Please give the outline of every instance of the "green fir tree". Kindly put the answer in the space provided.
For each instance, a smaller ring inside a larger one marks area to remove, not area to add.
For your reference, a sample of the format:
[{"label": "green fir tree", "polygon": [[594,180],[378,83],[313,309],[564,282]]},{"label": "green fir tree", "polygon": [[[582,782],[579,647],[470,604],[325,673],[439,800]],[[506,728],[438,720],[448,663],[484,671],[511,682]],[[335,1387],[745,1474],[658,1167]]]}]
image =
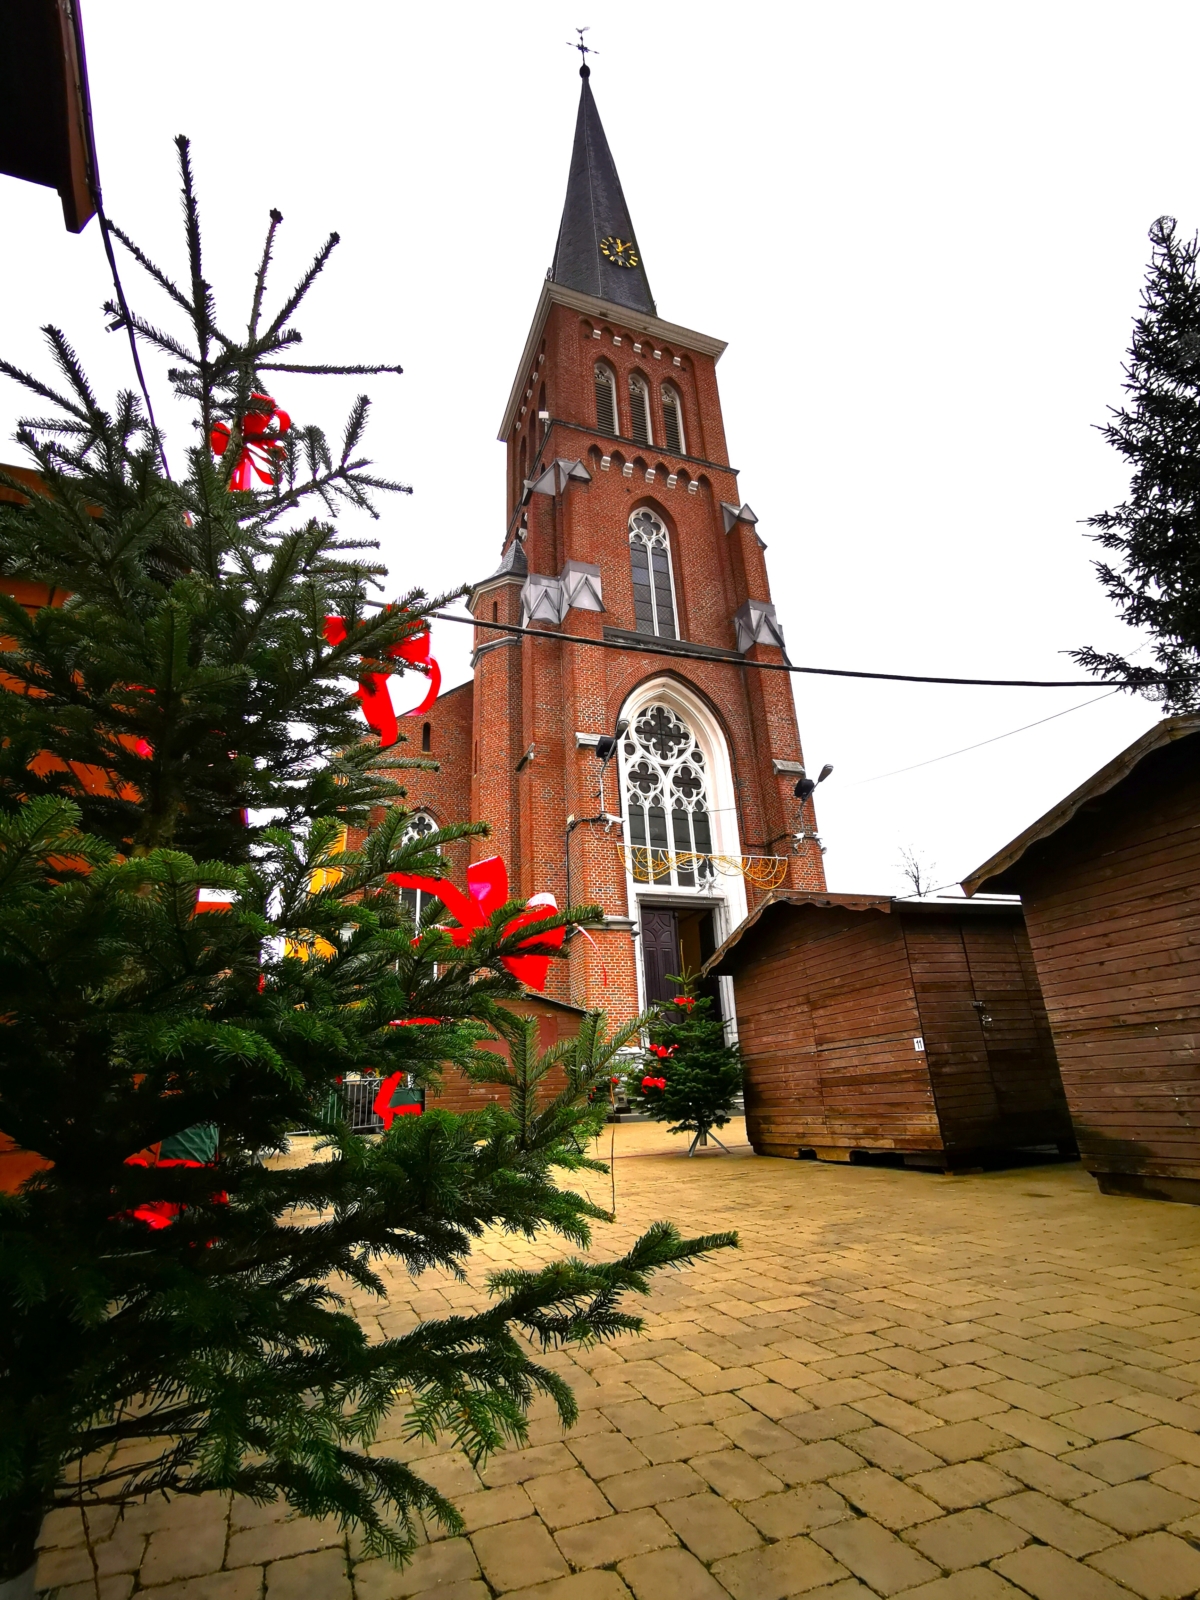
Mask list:
[{"label": "green fir tree", "polygon": [[1127,500],[1089,519],[1099,543],[1119,560],[1096,563],[1101,582],[1125,622],[1150,633],[1155,666],[1136,665],[1119,653],[1084,648],[1071,653],[1085,669],[1125,682],[1127,686],[1163,703],[1167,712],[1190,712],[1200,707],[1200,284],[1197,280],[1198,239],[1180,238],[1174,218],[1159,217],[1150,232],[1151,260],[1125,372],[1126,402],[1102,431],[1133,471]]},{"label": "green fir tree", "polygon": [[699,991],[693,978],[672,980],[680,984],[680,994],[662,1005],[649,1025],[649,1044],[640,1067],[626,1080],[629,1099],[656,1119],[672,1123],[669,1133],[690,1132],[694,1135],[689,1153],[706,1144],[714,1129],[726,1126],[742,1086],[742,1065],[738,1046],[727,1042],[725,1024],[716,1012],[711,997]]},{"label": "green fir tree", "polygon": [[[0,509],[0,578],[48,583],[59,603],[30,613],[1,596],[4,682],[0,700],[0,1131],[48,1165],[0,1201],[0,1577],[25,1570],[43,1514],[52,1507],[124,1503],[153,1491],[230,1490],[359,1526],[366,1550],[405,1557],[424,1517],[459,1530],[456,1510],[412,1469],[370,1448],[388,1411],[402,1404],[406,1440],[447,1437],[476,1459],[524,1436],[531,1399],[549,1394],[566,1424],[576,1415],[571,1393],[534,1352],[638,1328],[621,1296],[645,1291],[649,1272],[733,1241],[727,1236],[688,1241],[657,1223],[618,1261],[559,1260],[542,1271],[495,1274],[491,1307],[371,1343],[345,1305],[344,1290],[384,1294],[389,1274],[461,1269],[486,1228],[586,1245],[603,1209],[562,1185],[594,1121],[585,1092],[560,1098],[541,1121],[519,1097],[471,1116],[402,1116],[378,1141],[361,1140],[327,1110],[338,1079],[351,1072],[435,1082],[447,1063],[478,1071],[482,1038],[512,1023],[501,1003],[521,990],[502,959],[538,935],[504,929],[521,907],[505,906],[460,949],[437,924],[438,904],[416,931],[389,875],[445,873],[438,847],[486,829],[465,824],[407,841],[399,756],[381,757],[344,679],[401,666],[389,653],[438,602],[412,590],[387,608],[376,598],[384,570],[336,530],[336,512],[392,488],[359,453],[368,402],[356,402],[337,447],[305,419],[284,430],[268,397],[276,379],[352,370],[286,360],[300,339],[291,319],[337,242],[331,237],[277,313],[265,310],[274,213],[244,336],[223,331],[207,284],[186,142],[180,141],[188,254],[182,287],[124,241],[171,301],[181,331],[136,321],[141,343],[165,352],[197,430],[166,476],[157,439],[131,394],[103,410],[62,333],[47,329],[60,385],[2,367],[54,411],[18,434],[41,474],[42,489]],[[299,1133],[326,1141],[321,1157],[287,1168],[269,1159]],[[269,480],[231,488],[246,441],[257,441]],[[343,849],[345,827],[383,816],[358,849]],[[326,617],[345,618],[346,640],[326,644]],[[546,932],[590,914],[584,907],[546,918]],[[200,890],[224,896],[224,909],[204,909]]]}]

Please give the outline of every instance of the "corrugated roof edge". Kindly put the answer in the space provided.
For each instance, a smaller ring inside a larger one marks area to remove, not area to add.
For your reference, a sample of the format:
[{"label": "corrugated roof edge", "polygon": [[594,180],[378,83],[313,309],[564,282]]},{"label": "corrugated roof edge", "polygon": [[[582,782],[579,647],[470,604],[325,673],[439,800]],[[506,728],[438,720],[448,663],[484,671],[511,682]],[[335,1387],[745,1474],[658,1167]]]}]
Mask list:
[{"label": "corrugated roof edge", "polygon": [[865,912],[934,914],[1005,915],[1023,915],[1017,902],[975,902],[952,900],[910,900],[897,897],[810,891],[788,891],[770,896],[744,919],[715,952],[702,969],[701,976],[721,975],[720,969],[735,947],[767,914],[784,907],[810,907],[817,910],[834,909]]},{"label": "corrugated roof edge", "polygon": [[1033,845],[1051,836],[1068,823],[1087,801],[1118,788],[1148,755],[1174,742],[1200,733],[1200,715],[1183,715],[1163,719],[972,873],[960,882],[967,896],[975,894],[1017,864]]}]

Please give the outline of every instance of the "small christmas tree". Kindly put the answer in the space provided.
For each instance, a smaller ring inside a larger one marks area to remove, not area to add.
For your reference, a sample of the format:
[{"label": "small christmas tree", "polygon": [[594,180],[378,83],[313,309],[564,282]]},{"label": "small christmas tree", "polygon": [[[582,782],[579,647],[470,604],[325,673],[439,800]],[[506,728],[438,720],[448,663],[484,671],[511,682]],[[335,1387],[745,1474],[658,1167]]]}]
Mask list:
[{"label": "small christmas tree", "polygon": [[[0,1204],[0,1579],[25,1570],[47,1509],[124,1503],[154,1491],[229,1490],[359,1526],[365,1550],[403,1558],[422,1535],[421,1518],[460,1530],[455,1508],[417,1473],[371,1448],[387,1413],[402,1403],[409,1441],[447,1436],[474,1458],[524,1437],[531,1399],[546,1393],[570,1424],[572,1393],[532,1352],[638,1328],[619,1298],[646,1289],[648,1272],[732,1239],[686,1240],[657,1223],[618,1261],[559,1260],[541,1271],[494,1274],[492,1307],[372,1342],[345,1306],[345,1288],[383,1295],[382,1265],[461,1272],[475,1240],[493,1226],[531,1238],[548,1229],[582,1247],[603,1209],[560,1185],[594,1122],[583,1084],[539,1124],[518,1101],[471,1115],[399,1115],[377,1143],[360,1140],[327,1108],[347,1073],[434,1082],[445,1063],[476,1068],[481,1036],[511,1022],[500,1002],[522,992],[515,972],[555,954],[555,935],[592,909],[530,917],[521,902],[479,906],[444,883],[445,900],[415,929],[395,881],[444,874],[438,846],[487,829],[463,824],[412,839],[394,771],[408,764],[363,735],[362,710],[387,727],[387,675],[425,657],[414,645],[435,602],[414,590],[385,607],[374,596],[383,570],[338,534],[333,514],[391,487],[357,454],[368,403],[355,404],[336,450],[314,424],[294,427],[267,392],[277,375],[372,370],[292,363],[293,315],[337,242],[334,235],[273,317],[263,307],[277,214],[273,214],[244,336],[221,329],[205,273],[186,141],[180,147],[188,247],[183,288],[126,242],[182,315],[181,333],[134,319],[141,340],[168,355],[197,433],[167,476],[158,437],[130,394],[103,410],[63,335],[46,330],[65,391],[0,364],[59,414],[20,429],[41,484],[6,479],[15,502],[0,506],[0,574],[46,586],[57,602],[31,612],[0,594],[0,1129],[43,1168]],[[287,1169],[269,1162],[294,1133],[319,1135],[330,1158]],[[356,849],[345,831],[382,816]]]},{"label": "small christmas tree", "polygon": [[1088,670],[1124,680],[1128,686],[1162,702],[1168,712],[1192,712],[1200,705],[1200,283],[1197,279],[1198,240],[1178,237],[1174,218],[1159,217],[1150,232],[1152,255],[1125,373],[1126,405],[1114,413],[1103,434],[1133,469],[1129,495],[1123,504],[1088,519],[1098,543],[1118,556],[1121,564],[1096,563],[1101,582],[1127,624],[1150,632],[1156,666],[1135,664],[1118,653],[1085,648],[1071,653]]},{"label": "small christmas tree", "polygon": [[632,1074],[626,1086],[632,1100],[657,1119],[673,1123],[668,1132],[693,1132],[689,1155],[706,1144],[713,1129],[725,1126],[742,1084],[742,1065],[738,1047],[727,1042],[724,1021],[713,1013],[713,999],[698,992],[693,979],[681,979],[682,993],[662,1006],[649,1026],[650,1040],[641,1070]]}]

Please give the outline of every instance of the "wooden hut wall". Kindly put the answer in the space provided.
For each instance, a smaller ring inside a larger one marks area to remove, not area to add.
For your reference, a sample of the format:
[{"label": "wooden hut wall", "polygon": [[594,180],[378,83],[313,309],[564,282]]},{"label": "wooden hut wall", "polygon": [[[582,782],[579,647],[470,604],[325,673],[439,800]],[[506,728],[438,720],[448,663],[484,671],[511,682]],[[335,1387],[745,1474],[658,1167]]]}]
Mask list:
[{"label": "wooden hut wall", "polygon": [[1021,917],[912,913],[899,911],[919,1010],[928,1068],[946,1149],[962,1151],[1069,1142],[1071,1129],[1049,1030]]},{"label": "wooden hut wall", "polygon": [[1106,1189],[1121,1190],[1120,1175],[1183,1180],[1159,1187],[1174,1198],[1200,1199],[1200,782],[1194,738],[1146,758],[1112,800],[1080,813],[1021,874],[1030,936],[1081,1155]]},{"label": "wooden hut wall", "polygon": [[751,1142],[760,1153],[794,1156],[800,1148],[831,1155],[856,1148],[910,1151],[941,1149],[937,1117],[923,1057],[912,1043],[920,1028],[901,927],[895,917],[877,912],[796,907],[777,914],[736,973],[735,990],[747,1002],[738,1006],[739,1031],[746,1067],[747,1128]]}]

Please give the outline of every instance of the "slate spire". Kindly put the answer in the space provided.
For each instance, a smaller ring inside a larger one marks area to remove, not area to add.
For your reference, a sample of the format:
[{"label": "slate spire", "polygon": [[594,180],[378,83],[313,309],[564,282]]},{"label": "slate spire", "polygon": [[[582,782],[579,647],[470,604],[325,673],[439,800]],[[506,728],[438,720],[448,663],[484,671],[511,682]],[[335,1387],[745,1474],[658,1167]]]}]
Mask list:
[{"label": "slate spire", "polygon": [[[585,62],[580,69],[582,86],[565,202],[551,274],[554,283],[655,317],[657,313],[619,179],[589,84],[590,71]],[[637,257],[637,266],[613,264],[612,255],[624,260],[630,246]]]}]

